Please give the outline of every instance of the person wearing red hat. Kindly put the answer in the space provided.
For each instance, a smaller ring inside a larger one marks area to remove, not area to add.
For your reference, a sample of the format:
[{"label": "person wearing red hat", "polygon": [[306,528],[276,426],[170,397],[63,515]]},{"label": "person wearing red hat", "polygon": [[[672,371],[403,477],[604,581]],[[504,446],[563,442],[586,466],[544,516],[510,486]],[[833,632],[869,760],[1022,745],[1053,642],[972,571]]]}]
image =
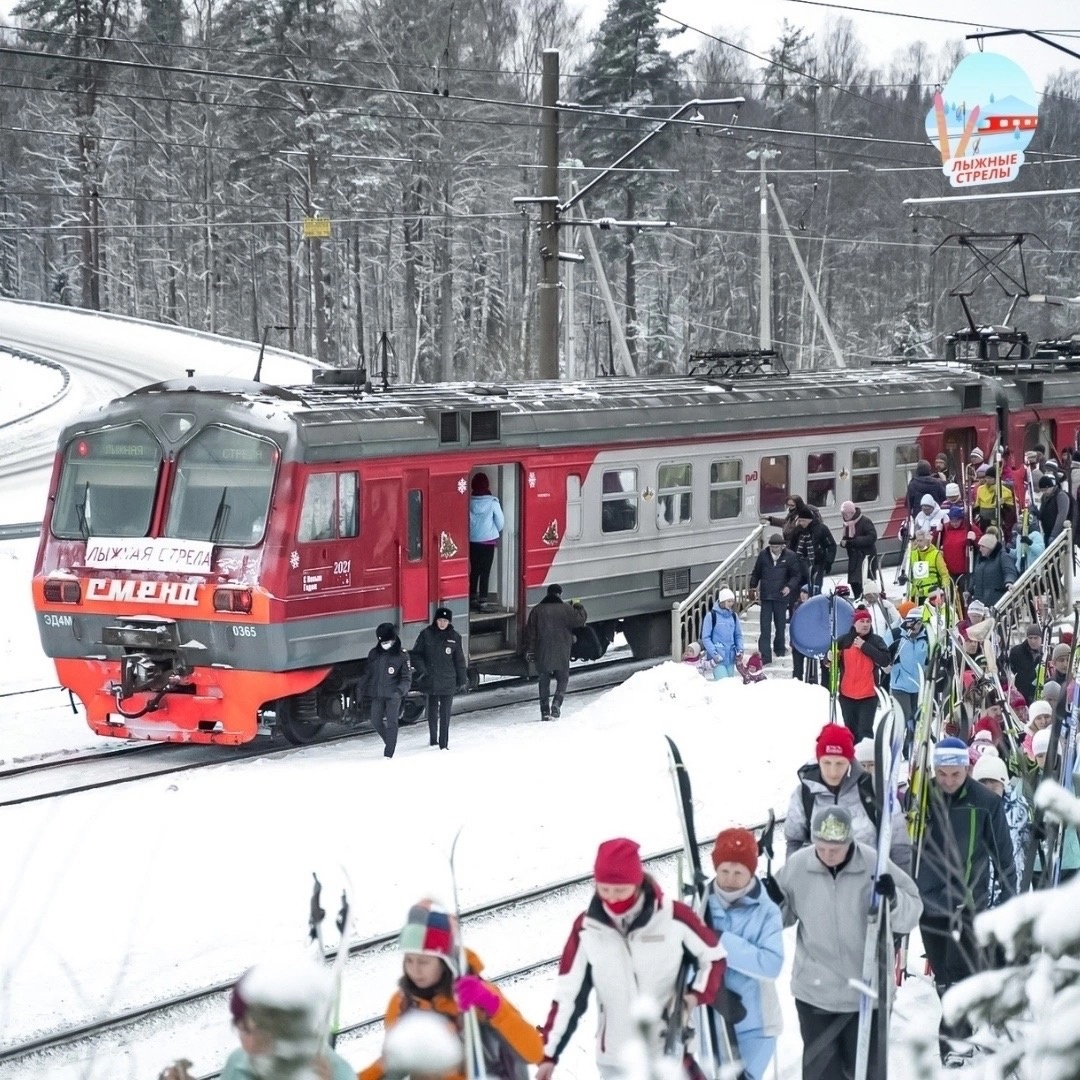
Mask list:
[{"label": "person wearing red hat", "polygon": [[758,860],[758,843],[753,833],[743,827],[723,830],[717,837],[711,855],[716,874],[709,891],[704,921],[722,937],[727,954],[725,985],[730,996],[737,996],[746,1015],[734,1025],[738,1055],[747,1080],[762,1080],[773,1055],[782,1024],[779,998],[775,985],[783,964],[783,922],[779,908],[767,895],[756,875]]},{"label": "person wearing red hat", "polygon": [[[812,843],[810,825],[815,812],[830,806],[842,806],[851,816],[855,840],[876,850],[878,842],[878,811],[875,798],[873,777],[862,768],[856,760],[855,741],[849,729],[840,725],[826,724],[816,739],[815,760],[798,769],[798,784],[791,796],[784,826],[787,856]],[[912,868],[912,847],[904,816],[898,807],[891,821],[890,859],[907,872]]]},{"label": "person wearing red hat", "polygon": [[878,673],[890,665],[891,657],[887,646],[880,636],[873,632],[873,618],[869,608],[862,604],[855,607],[853,626],[836,641],[839,660],[839,701],[844,721],[856,741],[864,737],[872,736],[877,703]]},{"label": "person wearing red hat", "polygon": [[[595,991],[601,1016],[597,1037],[597,1064],[602,1077],[621,1075],[621,1056],[639,1030],[633,1014],[636,1000],[643,995],[653,1000],[661,1012],[682,1006],[676,1002],[677,984],[684,952],[695,958],[697,970],[685,996],[688,1009],[715,1003],[723,988],[725,950],[718,936],[685,904],[665,898],[656,882],[644,872],[637,842],[619,837],[600,844],[594,865],[595,893],[589,906],[575,921],[561,957],[554,996],[542,1033],[545,1057],[536,1074],[536,1080],[549,1080],[587,1007],[590,991]],[[662,1033],[657,1034],[656,1052],[662,1052]],[[687,1053],[687,1067],[697,1068]]]}]

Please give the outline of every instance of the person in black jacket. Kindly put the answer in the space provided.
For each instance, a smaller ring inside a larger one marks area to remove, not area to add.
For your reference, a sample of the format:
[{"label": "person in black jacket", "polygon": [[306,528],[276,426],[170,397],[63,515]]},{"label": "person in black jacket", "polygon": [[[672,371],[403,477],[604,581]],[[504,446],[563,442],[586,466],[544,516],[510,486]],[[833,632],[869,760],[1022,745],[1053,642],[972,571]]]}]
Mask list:
[{"label": "person in black jacket", "polygon": [[848,556],[848,568],[847,575],[853,598],[858,600],[862,595],[864,563],[869,575],[873,576],[876,570],[875,561],[877,557],[876,541],[877,533],[875,525],[853,502],[846,501],[841,504],[841,513],[843,522],[840,546],[846,549]]},{"label": "person in black jacket", "polygon": [[454,694],[467,690],[467,669],[460,636],[452,625],[452,611],[446,607],[438,607],[435,612],[432,623],[421,631],[412,650],[423,667],[423,686],[427,693],[427,715],[431,745],[447,750],[450,718]]},{"label": "person in black jacket", "polygon": [[798,526],[789,545],[802,562],[805,579],[811,588],[811,596],[820,593],[824,575],[830,572],[836,555],[836,542],[828,528],[820,520],[811,516],[809,508],[798,517]]},{"label": "person in black jacket", "polygon": [[[924,944],[939,994],[980,969],[983,963],[973,928],[974,916],[990,906],[990,866],[993,862],[996,881],[1000,883],[1002,901],[1016,894],[1017,882],[1012,842],[1002,799],[969,776],[968,748],[962,739],[950,736],[939,740],[934,751],[934,778],[929,787],[929,805],[917,882],[924,907],[920,925]],[[943,1061],[972,1052],[966,1045],[952,1046],[949,1039],[967,1040],[972,1028],[964,1021],[951,1025],[942,1020],[939,1030],[939,1046]]]},{"label": "person in black jacket", "polygon": [[802,567],[795,553],[785,548],[783,534],[775,533],[770,537],[767,548],[759,554],[749,580],[750,589],[757,592],[760,608],[760,630],[758,648],[763,663],[770,663],[774,654],[781,657],[786,653],[785,630],[787,611],[797,597],[797,589],[802,577]]},{"label": "person in black jacket", "polygon": [[969,581],[971,598],[980,600],[988,609],[999,601],[1017,580],[1018,572],[1012,557],[1004,548],[995,530],[986,533],[978,540],[975,559]]},{"label": "person in black jacket", "polygon": [[[562,587],[556,583],[547,587],[546,596],[531,610],[526,623],[524,646],[526,658],[534,664],[539,677],[539,696],[542,722],[559,718],[569,678],[569,669],[575,630],[585,626],[587,619],[586,609],[577,600],[568,605],[562,601]],[[554,698],[550,697],[551,678],[554,674],[556,682]]]},{"label": "person in black jacket", "polygon": [[1068,492],[1059,485],[1055,476],[1044,474],[1039,481],[1040,501],[1039,512],[1039,522],[1047,544],[1057,537],[1063,530],[1070,517],[1071,502]]},{"label": "person in black jacket", "polygon": [[384,757],[393,758],[396,746],[402,699],[412,686],[412,669],[408,655],[403,649],[394,624],[387,622],[379,625],[376,630],[377,644],[369,653],[362,686],[363,694],[371,700],[370,715],[372,724],[384,743]]},{"label": "person in black jacket", "polygon": [[1043,632],[1037,624],[1030,624],[1025,631],[1025,639],[1011,648],[1008,655],[1009,668],[1014,676],[1014,685],[1023,696],[1029,707],[1035,699],[1038,668],[1043,659]]},{"label": "person in black jacket", "polygon": [[891,657],[888,647],[880,636],[872,632],[872,615],[864,603],[855,607],[852,628],[837,639],[837,654],[839,658],[838,698],[844,723],[851,732],[856,742],[873,736],[873,726],[878,702],[877,695],[880,671],[891,664]]},{"label": "person in black jacket", "polygon": [[915,517],[918,513],[923,495],[930,494],[939,506],[946,500],[945,484],[939,479],[933,475],[930,462],[924,459],[918,461],[915,475],[909,482],[906,495],[906,500],[909,517]]}]

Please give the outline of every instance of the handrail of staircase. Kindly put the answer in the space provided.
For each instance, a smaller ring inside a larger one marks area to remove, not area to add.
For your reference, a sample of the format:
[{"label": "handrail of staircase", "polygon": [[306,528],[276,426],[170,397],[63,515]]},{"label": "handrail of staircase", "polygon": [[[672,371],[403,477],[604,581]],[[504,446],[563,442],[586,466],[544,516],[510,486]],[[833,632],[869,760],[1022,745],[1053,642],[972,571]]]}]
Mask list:
[{"label": "handrail of staircase", "polygon": [[1002,634],[1007,646],[1023,640],[1025,624],[1043,624],[1052,618],[1063,618],[1073,611],[1072,589],[1073,583],[1073,541],[1071,527],[1067,523],[1062,532],[1048,545],[1044,551],[1018,578],[1011,589],[992,607],[990,613],[995,619],[998,632]]},{"label": "handrail of staircase", "polygon": [[716,567],[688,596],[672,605],[672,660],[681,661],[688,643],[699,640],[703,620],[722,588],[729,588],[736,594],[736,610],[740,612],[749,606],[749,578],[763,545],[764,525],[759,523],[721,564]]}]

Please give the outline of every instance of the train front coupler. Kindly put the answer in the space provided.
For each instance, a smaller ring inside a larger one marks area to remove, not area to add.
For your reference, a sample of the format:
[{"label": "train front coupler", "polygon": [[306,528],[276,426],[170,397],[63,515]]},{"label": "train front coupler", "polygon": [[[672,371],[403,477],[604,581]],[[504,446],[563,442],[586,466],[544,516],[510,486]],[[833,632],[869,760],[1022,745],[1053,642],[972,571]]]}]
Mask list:
[{"label": "train front coupler", "polygon": [[[167,693],[182,690],[193,671],[182,653],[178,626],[175,620],[153,617],[124,618],[102,630],[102,645],[123,648],[120,658],[120,683],[112,686],[117,712],[127,719],[136,719],[158,709]],[[125,710],[122,704],[137,694],[152,695],[136,713]]]}]

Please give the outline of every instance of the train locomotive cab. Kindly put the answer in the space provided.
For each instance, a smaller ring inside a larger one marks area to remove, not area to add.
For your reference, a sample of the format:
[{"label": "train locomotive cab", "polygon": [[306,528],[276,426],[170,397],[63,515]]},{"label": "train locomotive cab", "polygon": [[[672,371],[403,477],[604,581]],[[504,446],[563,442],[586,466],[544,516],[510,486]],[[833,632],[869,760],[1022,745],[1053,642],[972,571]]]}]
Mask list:
[{"label": "train locomotive cab", "polygon": [[[99,734],[131,739],[236,744],[250,740],[258,732],[260,710],[309,692],[328,674],[326,665],[289,669],[280,622],[275,630],[276,585],[268,556],[284,546],[271,508],[289,501],[289,469],[283,458],[289,444],[289,424],[266,387],[230,382],[230,386],[150,386],[106,407],[100,420],[79,422],[62,433],[32,588],[43,647],[54,660],[60,681],[83,701],[89,726]],[[297,733],[312,719],[301,715],[293,718]]]}]

